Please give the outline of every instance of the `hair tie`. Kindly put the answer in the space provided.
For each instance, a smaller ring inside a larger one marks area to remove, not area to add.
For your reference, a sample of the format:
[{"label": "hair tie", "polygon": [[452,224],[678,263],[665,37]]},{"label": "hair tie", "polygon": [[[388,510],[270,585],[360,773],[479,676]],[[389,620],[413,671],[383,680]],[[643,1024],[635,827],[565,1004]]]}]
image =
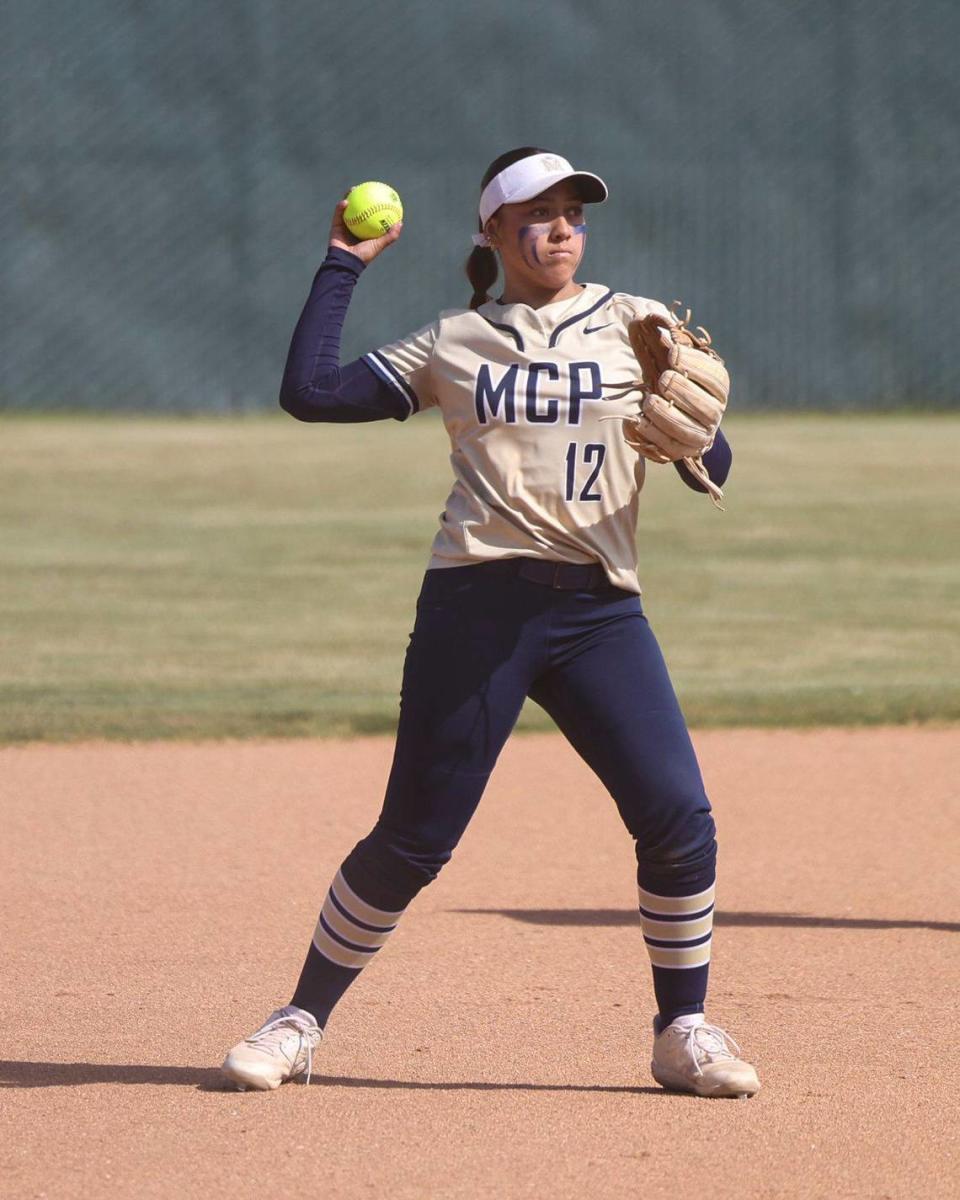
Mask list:
[{"label": "hair tie", "polygon": [[491,244],[487,236],[483,231],[472,235],[472,241],[475,246],[489,248]]}]

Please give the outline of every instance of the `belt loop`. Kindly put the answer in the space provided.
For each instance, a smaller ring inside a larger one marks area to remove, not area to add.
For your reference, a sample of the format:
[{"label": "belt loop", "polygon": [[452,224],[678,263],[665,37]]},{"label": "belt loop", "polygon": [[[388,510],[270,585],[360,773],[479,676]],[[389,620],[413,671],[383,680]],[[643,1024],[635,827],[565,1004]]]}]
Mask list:
[{"label": "belt loop", "polygon": [[564,565],[562,562],[556,562],[554,566],[553,576],[551,586],[555,590],[561,588],[561,575]]}]

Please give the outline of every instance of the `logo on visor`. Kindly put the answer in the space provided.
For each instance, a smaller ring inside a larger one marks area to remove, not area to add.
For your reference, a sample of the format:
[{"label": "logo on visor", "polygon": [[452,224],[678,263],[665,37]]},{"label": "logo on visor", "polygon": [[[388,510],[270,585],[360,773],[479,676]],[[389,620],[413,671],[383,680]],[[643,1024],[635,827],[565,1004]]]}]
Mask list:
[{"label": "logo on visor", "polygon": [[566,166],[564,160],[554,156],[545,156],[541,158],[541,166],[543,173],[551,173],[564,170]]}]

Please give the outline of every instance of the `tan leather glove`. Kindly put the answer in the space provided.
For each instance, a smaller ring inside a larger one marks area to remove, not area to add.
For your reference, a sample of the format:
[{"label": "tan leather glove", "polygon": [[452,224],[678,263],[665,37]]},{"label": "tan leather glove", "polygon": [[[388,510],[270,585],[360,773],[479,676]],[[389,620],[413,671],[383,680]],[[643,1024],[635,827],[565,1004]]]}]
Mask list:
[{"label": "tan leather glove", "polygon": [[709,334],[702,327],[692,330],[687,326],[691,316],[688,309],[685,316],[673,325],[662,315],[652,314],[628,322],[628,333],[630,342],[642,370],[642,395],[640,416],[624,420],[624,435],[627,442],[646,458],[659,463],[682,461],[718,505],[724,493],[711,481],[703,463],[702,454],[711,447],[725,409],[729,392],[729,377],[721,358],[712,347]]}]

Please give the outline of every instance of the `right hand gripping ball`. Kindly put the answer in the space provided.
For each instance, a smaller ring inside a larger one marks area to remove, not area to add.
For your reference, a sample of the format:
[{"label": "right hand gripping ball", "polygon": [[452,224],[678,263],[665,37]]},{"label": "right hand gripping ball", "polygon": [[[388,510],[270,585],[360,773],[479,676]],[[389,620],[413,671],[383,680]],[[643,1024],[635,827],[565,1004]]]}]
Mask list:
[{"label": "right hand gripping ball", "polygon": [[351,234],[362,241],[382,236],[395,224],[402,219],[403,209],[399,194],[388,185],[380,182],[366,182],[351,188],[347,196],[347,206],[343,214],[344,223]]}]

